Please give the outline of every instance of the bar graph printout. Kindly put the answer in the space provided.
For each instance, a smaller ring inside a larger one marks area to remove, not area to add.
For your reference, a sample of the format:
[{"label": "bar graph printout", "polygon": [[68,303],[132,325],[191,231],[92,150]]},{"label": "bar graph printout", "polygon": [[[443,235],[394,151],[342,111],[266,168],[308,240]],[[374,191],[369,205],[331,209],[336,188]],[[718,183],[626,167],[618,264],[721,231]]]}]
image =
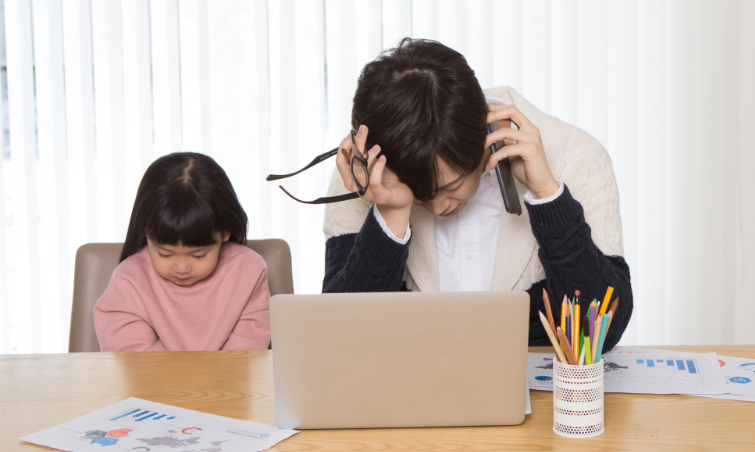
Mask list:
[{"label": "bar graph printout", "polygon": [[222,417],[134,398],[130,398],[119,403],[52,428],[19,438],[23,441],[66,451],[99,451],[103,449],[114,451],[154,451],[209,452],[262,451],[295,434],[296,430],[286,430],[265,424]]},{"label": "bar graph printout", "polygon": [[[704,397],[733,400],[737,400],[755,402],[755,359],[717,355],[719,366],[727,385],[728,393],[719,395],[709,394],[695,394]],[[629,354],[644,353],[656,353],[660,350],[650,348],[627,346],[617,346],[611,353]],[[685,353],[692,356],[698,355],[693,353]]]},{"label": "bar graph printout", "polygon": [[[655,353],[607,353],[603,355],[604,361],[605,392],[660,394],[723,394],[729,391],[715,353],[701,354],[682,353],[654,350]],[[528,379],[531,389],[552,390],[552,364],[553,354],[537,353],[529,353],[528,358]]]}]

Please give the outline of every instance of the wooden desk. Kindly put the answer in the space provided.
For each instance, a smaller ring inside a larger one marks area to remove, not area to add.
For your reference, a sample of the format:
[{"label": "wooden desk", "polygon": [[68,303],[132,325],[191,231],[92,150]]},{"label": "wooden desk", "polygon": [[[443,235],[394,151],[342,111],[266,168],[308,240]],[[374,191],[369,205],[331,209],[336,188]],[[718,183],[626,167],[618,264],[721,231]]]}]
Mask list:
[{"label": "wooden desk", "polygon": [[[114,353],[43,355],[0,355],[0,451],[27,451],[43,448],[18,441],[18,437],[56,425],[123,400],[130,396],[219,415],[271,424],[275,423],[271,351],[250,352]],[[278,451],[491,451],[506,450],[622,451],[627,450],[659,451],[752,450],[755,446],[755,403],[675,395],[606,394],[606,432],[599,437],[583,440],[562,438],[552,433],[552,393],[532,391],[532,413],[520,426],[498,427],[303,431],[272,449]],[[719,346],[715,347],[663,347],[681,351],[704,352],[715,351],[722,355],[755,358],[755,346]],[[550,351],[544,347],[532,347],[530,351]]]}]

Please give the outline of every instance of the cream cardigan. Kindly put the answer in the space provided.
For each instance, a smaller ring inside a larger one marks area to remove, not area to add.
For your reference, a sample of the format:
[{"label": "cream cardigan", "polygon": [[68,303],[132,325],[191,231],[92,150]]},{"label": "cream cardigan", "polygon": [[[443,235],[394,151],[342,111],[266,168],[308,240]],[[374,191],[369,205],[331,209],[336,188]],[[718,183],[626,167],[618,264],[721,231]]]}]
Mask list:
[{"label": "cream cardigan", "polygon": [[[547,159],[554,177],[567,185],[573,197],[582,204],[586,221],[591,228],[593,241],[604,255],[623,256],[622,232],[619,208],[619,196],[610,157],[598,141],[582,130],[540,111],[509,86],[484,90],[485,96],[501,99],[518,108],[540,131]],[[545,272],[537,254],[539,248],[531,229],[528,211],[524,208],[521,217],[502,212],[492,287],[492,291],[526,290],[539,281],[545,279]],[[424,208],[413,205],[410,220],[412,235],[406,269],[405,279],[408,290],[439,291],[438,269],[434,233],[434,215]],[[360,199],[341,203],[328,204],[325,211],[324,230],[326,238],[359,232],[373,204]],[[335,169],[328,192],[329,196],[347,193],[339,174]],[[517,190],[522,204],[526,187],[517,181]]]}]

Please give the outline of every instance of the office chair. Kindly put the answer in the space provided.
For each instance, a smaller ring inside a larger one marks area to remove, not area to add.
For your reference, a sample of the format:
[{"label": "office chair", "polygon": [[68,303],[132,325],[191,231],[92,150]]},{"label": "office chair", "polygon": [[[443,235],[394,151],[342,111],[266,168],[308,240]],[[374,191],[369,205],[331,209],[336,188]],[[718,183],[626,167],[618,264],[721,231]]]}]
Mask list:
[{"label": "office chair", "polygon": [[[83,245],[77,250],[75,262],[72,311],[69,340],[69,352],[95,352],[100,351],[94,324],[93,306],[106,289],[114,269],[118,265],[123,243],[93,243]],[[266,239],[264,240],[246,240],[246,246],[261,255],[266,262],[268,281],[271,296],[277,294],[293,294],[293,284],[290,248],[283,239]]]}]

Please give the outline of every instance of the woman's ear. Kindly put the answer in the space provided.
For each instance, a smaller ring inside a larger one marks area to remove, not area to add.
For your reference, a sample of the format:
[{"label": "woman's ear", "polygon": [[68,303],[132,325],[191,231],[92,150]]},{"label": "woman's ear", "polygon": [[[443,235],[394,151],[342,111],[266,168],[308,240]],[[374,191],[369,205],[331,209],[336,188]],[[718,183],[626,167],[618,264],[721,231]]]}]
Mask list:
[{"label": "woman's ear", "polygon": [[230,238],[230,232],[226,231],[225,231],[222,236],[222,242],[227,242]]}]

